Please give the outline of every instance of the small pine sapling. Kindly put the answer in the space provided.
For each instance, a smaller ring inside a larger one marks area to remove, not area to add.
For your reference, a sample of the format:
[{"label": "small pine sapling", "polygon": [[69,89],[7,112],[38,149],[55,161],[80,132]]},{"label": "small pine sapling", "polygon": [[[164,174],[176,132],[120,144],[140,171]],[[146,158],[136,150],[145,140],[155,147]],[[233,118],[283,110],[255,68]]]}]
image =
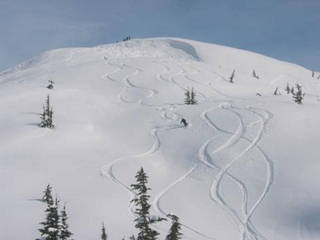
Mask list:
[{"label": "small pine sapling", "polygon": [[290,94],[291,89],[290,88],[289,83],[287,83],[286,87],[285,91],[286,89],[287,94]]},{"label": "small pine sapling", "polygon": [[54,88],[54,82],[51,80],[47,81],[50,83],[47,85],[47,88],[51,90],[52,89]]},{"label": "small pine sapling", "polygon": [[186,90],[185,95],[185,100],[184,101],[186,105],[187,103],[187,105],[191,103],[191,95],[189,90],[190,89]]},{"label": "small pine sapling", "polygon": [[230,81],[230,83],[234,83],[235,71],[234,69],[232,73],[232,74],[229,79]]},{"label": "small pine sapling", "polygon": [[102,227],[101,240],[107,240],[107,236],[106,231],[104,224],[105,223],[102,223]]},{"label": "small pine sapling", "polygon": [[293,94],[294,96],[295,92],[294,87],[292,87],[290,91],[292,95]]},{"label": "small pine sapling", "polygon": [[253,72],[253,77],[257,79],[259,79],[259,77],[256,73],[254,69]]},{"label": "small pine sapling", "polygon": [[193,88],[192,89],[190,95],[190,104],[197,104],[196,98],[195,100],[196,95]]},{"label": "small pine sapling", "polygon": [[300,84],[296,84],[296,87],[297,91],[293,94],[293,98],[296,103],[298,104],[302,104],[303,99],[305,95],[306,94],[302,92],[302,86]]},{"label": "small pine sapling", "polygon": [[279,91],[279,88],[277,87],[274,92],[273,94],[276,96],[279,95],[281,95]]},{"label": "small pine sapling", "polygon": [[53,199],[50,185],[48,185],[44,193],[43,200],[47,205],[47,207],[45,211],[46,213],[46,217],[44,221],[40,223],[43,227],[39,229],[39,231],[41,235],[41,240],[59,240],[60,226],[60,216],[58,212],[59,205],[59,201],[56,197],[55,202]]},{"label": "small pine sapling", "polygon": [[69,231],[69,226],[67,222],[68,218],[66,211],[66,207],[65,204],[60,214],[61,218],[60,236],[60,240],[70,240],[73,233]]},{"label": "small pine sapling", "polygon": [[53,119],[53,109],[51,105],[50,107],[50,98],[48,94],[46,102],[46,106],[43,107],[43,112],[44,113],[40,114],[40,118],[41,122],[40,122],[39,126],[43,128],[54,128]]},{"label": "small pine sapling", "polygon": [[150,225],[156,221],[150,217],[150,213],[149,213],[151,205],[149,204],[150,195],[148,195],[148,191],[151,190],[147,185],[148,181],[148,177],[142,167],[137,173],[135,177],[136,179],[136,184],[131,184],[131,188],[133,192],[134,192],[136,196],[131,202],[133,202],[135,206],[135,212],[136,216],[135,220],[135,226],[139,232],[136,240],[155,240],[159,234],[156,230],[152,229]]},{"label": "small pine sapling", "polygon": [[166,240],[177,240],[182,239],[182,235],[183,235],[181,232],[181,224],[179,222],[179,218],[177,216],[170,214],[166,215],[171,219],[172,223],[171,227],[170,228],[169,233],[166,237]]}]

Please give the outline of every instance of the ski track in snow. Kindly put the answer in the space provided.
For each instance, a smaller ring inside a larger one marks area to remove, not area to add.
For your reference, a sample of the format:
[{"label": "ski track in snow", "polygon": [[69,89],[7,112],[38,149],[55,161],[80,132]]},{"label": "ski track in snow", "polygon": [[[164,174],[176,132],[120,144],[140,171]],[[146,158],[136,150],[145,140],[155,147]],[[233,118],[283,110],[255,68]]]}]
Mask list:
[{"label": "ski track in snow", "polygon": [[[241,234],[241,239],[246,240],[248,232],[251,236],[248,236],[250,240],[252,236],[254,239],[266,239],[263,235],[259,233],[252,223],[250,219],[256,209],[260,204],[269,190],[272,182],[273,169],[271,160],[268,157],[257,144],[262,139],[262,134],[265,129],[267,122],[272,115],[265,110],[261,109],[259,110],[267,112],[267,121],[258,113],[247,108],[246,110],[258,116],[259,120],[255,121],[248,126],[244,126],[244,122],[241,115],[238,112],[234,111],[230,101],[226,101],[224,104],[220,104],[219,108],[227,109],[237,116],[239,123],[238,129],[233,133],[217,128],[215,129],[221,132],[227,133],[232,135],[228,140],[212,153],[213,154],[217,153],[234,145],[243,139],[249,142],[249,146],[246,148],[228,164],[222,169],[204,160],[204,155],[210,155],[206,152],[210,142],[218,136],[214,137],[205,142],[199,151],[199,159],[207,166],[211,168],[217,168],[221,171],[218,175],[218,180],[213,181],[210,193],[212,200],[219,201],[223,208],[227,210],[237,220]],[[261,195],[248,213],[247,212],[248,191],[244,183],[234,176],[229,173],[228,171],[234,163],[248,152],[256,146],[266,160],[267,170],[267,179],[265,187]],[[240,218],[236,211],[229,206],[223,198],[221,194],[221,185],[224,175],[226,175],[234,181],[239,187],[243,195],[242,202],[242,212],[244,216]],[[256,138],[252,141],[244,136],[247,128],[259,123],[263,124],[258,132]],[[154,205],[157,211],[164,213],[160,206],[159,202],[162,196],[171,188],[177,184],[173,183],[161,193]],[[177,74],[182,74],[186,79],[191,81],[200,85],[205,85],[188,76],[185,70],[183,69]],[[228,97],[228,96],[213,88],[214,92],[223,97]],[[207,111],[204,111],[201,116],[204,120],[208,120]],[[177,85],[182,89],[186,89],[178,84],[176,81],[166,81]],[[209,99],[203,94],[202,95],[205,101]],[[160,75],[159,75],[160,80],[167,80]],[[181,180],[176,180],[179,182],[186,178],[183,176]],[[225,105],[226,105],[231,107],[225,108]],[[208,86],[212,86],[209,82]],[[163,66],[168,69],[166,65]],[[173,77],[168,79],[173,79]]]},{"label": "ski track in snow", "polygon": [[[208,112],[218,109],[215,107],[203,112],[200,117],[207,123],[207,125],[222,134],[228,134],[232,136],[223,144],[212,152],[212,155],[231,146],[240,140],[244,140],[249,143],[249,146],[222,168],[212,163],[212,158],[208,152],[207,148],[212,141],[221,135],[215,136],[207,140],[200,149],[199,156],[200,161],[210,168],[217,169],[220,171],[213,181],[210,191],[210,195],[213,200],[220,203],[224,209],[228,211],[235,221],[238,221],[241,234],[241,239],[245,240],[252,237],[255,239],[266,239],[257,230],[253,225],[250,219],[256,209],[261,203],[271,186],[273,177],[273,169],[272,162],[259,146],[256,144],[261,140],[263,131],[264,131],[268,121],[273,115],[263,109],[248,107],[246,110],[256,115],[259,119],[261,126],[254,140],[252,141],[244,136],[245,129],[241,115],[235,111],[234,111],[231,104],[230,108],[223,108],[230,111],[238,117],[239,125],[237,130],[233,132],[221,129],[212,122],[208,116]],[[234,163],[248,152],[255,147],[256,147],[262,155],[266,165],[267,171],[267,177],[265,186],[262,193],[248,213],[247,209],[248,191],[244,183],[228,172]],[[221,195],[221,185],[223,178],[225,175],[235,183],[238,185],[243,196],[242,199],[242,211],[243,217],[240,217],[237,212],[228,205]],[[263,116],[256,111],[251,110],[253,109],[265,112],[267,116]],[[220,104],[219,108],[223,107]],[[251,234],[248,237],[247,234]]]},{"label": "ski track in snow", "polygon": [[[110,73],[107,73],[102,76],[103,79],[107,79],[118,82],[123,84],[124,86],[118,96],[121,101],[125,103],[137,103],[143,106],[150,107],[156,107],[162,111],[161,116],[168,120],[176,120],[182,116],[180,114],[171,111],[174,117],[169,117],[167,111],[165,111],[167,105],[169,105],[169,110],[175,109],[175,104],[164,104],[160,106],[150,105],[143,103],[143,98],[137,101],[132,102],[125,99],[123,95],[125,88],[131,88],[140,89],[145,91],[149,91],[149,95],[145,98],[150,98],[157,94],[157,90],[140,87],[132,83],[129,78],[140,73],[143,70],[133,67],[129,66],[126,64],[119,65],[115,64],[111,64],[106,58],[103,59],[109,62],[106,63],[109,65],[116,66],[116,69]],[[142,153],[121,157],[114,160],[110,163],[101,167],[101,175],[107,177],[111,178],[111,180],[120,185],[130,193],[131,200],[135,197],[135,193],[131,189],[131,188],[116,177],[113,170],[114,166],[119,163],[126,160],[131,159],[140,159],[145,157],[150,156],[159,150],[161,144],[158,135],[158,130],[165,130],[167,131],[183,127],[179,124],[162,127],[158,126],[152,129],[150,133],[154,140],[152,147],[147,151]],[[134,73],[129,74],[124,77],[120,80],[113,78],[110,75],[120,71],[126,67],[135,69]],[[213,240],[216,238],[209,237],[204,234],[185,224],[181,223],[183,227],[200,236],[209,239]],[[195,165],[182,178],[169,185],[168,190],[176,184],[186,178],[190,174],[191,174],[196,167]],[[173,76],[182,74],[182,70],[177,73],[172,74],[169,78],[172,83],[183,89],[185,89],[174,80]],[[134,207],[130,200],[130,204],[128,208],[130,213],[134,214]],[[156,205],[160,210],[160,205],[159,201],[161,197],[158,196],[158,202]],[[194,239],[187,236],[184,236],[189,239]],[[159,78],[161,78],[161,74],[158,74]],[[163,213],[165,211],[157,211]],[[170,71],[169,67],[167,70]],[[158,230],[162,231],[161,229]]]},{"label": "ski track in snow", "polygon": [[[189,73],[181,66],[179,66],[180,70],[171,73],[171,68],[165,63],[158,61],[153,62],[160,65],[164,68],[163,73],[157,73],[155,78],[168,84],[172,84],[184,91],[188,88],[178,83],[174,76],[182,76],[192,83],[208,87],[218,96],[222,97],[226,100],[222,100],[218,107],[212,107],[202,112],[200,116],[203,121],[211,128],[218,133],[204,142],[198,152],[199,161],[203,164],[211,169],[216,169],[220,172],[214,177],[210,188],[209,195],[212,200],[217,203],[232,217],[233,221],[239,228],[241,240],[253,239],[256,240],[260,239],[265,240],[266,238],[256,229],[251,220],[255,211],[262,202],[269,190],[271,186],[273,178],[273,166],[272,162],[267,155],[258,144],[266,128],[268,121],[272,118],[272,114],[265,109],[250,107],[245,108],[245,109],[234,107],[231,98],[213,87],[211,82],[205,84],[192,78],[187,74],[195,74],[202,71],[194,68],[195,72]],[[143,106],[156,108],[161,111],[160,116],[165,119],[171,121],[177,121],[181,116],[180,114],[173,112],[177,104],[171,103],[164,103],[158,106],[144,103],[144,99],[152,97],[159,92],[157,90],[141,87],[132,82],[131,78],[139,74],[143,70],[124,64],[116,64],[106,60],[107,64],[116,68],[112,71],[103,75],[102,78],[115,82],[119,82],[124,86],[117,97],[124,103],[137,103]],[[259,151],[266,166],[267,172],[266,182],[263,190],[261,194],[250,209],[248,211],[248,189],[244,183],[229,171],[235,163],[248,153],[253,147]],[[158,151],[161,145],[158,135],[158,131],[169,131],[181,127],[180,125],[170,125],[168,126],[158,126],[150,130],[150,135],[154,138],[153,143],[149,150],[142,153],[121,157],[114,160],[101,168],[101,175],[110,177],[115,183],[120,185],[130,193],[132,200],[135,196],[134,192],[124,183],[115,176],[113,169],[116,164],[129,159],[140,159],[151,155]],[[238,214],[237,210],[228,204],[221,194],[222,190],[222,183],[225,176],[238,186],[242,195],[241,216]],[[211,120],[208,114],[217,109],[222,109],[229,112],[235,116],[238,122],[238,127],[234,132],[220,128]],[[212,157],[219,152],[226,150],[236,145],[241,140],[250,144],[245,148],[235,157],[223,167],[214,164]],[[168,214],[161,206],[160,202],[166,193],[171,189],[184,180],[196,170],[199,164],[196,164],[184,174],[166,187],[155,196],[152,205],[155,211],[165,216]],[[141,98],[137,101],[130,101],[125,98],[124,94],[129,88],[141,90],[149,94]],[[208,148],[214,140],[223,135],[230,135],[228,139],[211,153],[208,152]],[[236,110],[247,111],[255,115],[257,120],[245,125],[242,115]],[[255,138],[251,140],[245,136],[246,129],[260,123],[260,127],[257,132]],[[120,79],[113,78],[111,75],[116,73],[125,69],[133,69],[133,73],[129,73]],[[215,239],[186,225],[182,223],[182,226],[196,234],[207,239]],[[202,97],[204,102],[220,102],[218,101],[211,101],[208,96],[199,91],[195,92]],[[130,204],[129,211],[134,214],[133,204]],[[216,72],[210,72],[221,78],[226,79]],[[165,73],[169,75],[168,78],[164,77]],[[170,112],[173,116],[168,116]]]},{"label": "ski track in snow", "polygon": [[[218,148],[214,150],[211,154],[214,154],[222,150],[230,147],[243,139],[250,143],[250,145],[228,164],[223,169],[212,163],[210,154],[208,154],[207,149],[211,142],[221,135],[215,136],[207,140],[201,147],[198,154],[200,161],[210,168],[221,170],[218,176],[218,180],[214,180],[210,192],[210,197],[215,201],[219,200],[223,207],[229,211],[235,220],[239,222],[240,231],[241,231],[242,240],[246,240],[247,232],[255,239],[266,239],[257,230],[253,225],[250,219],[256,209],[260,204],[269,190],[272,183],[273,175],[273,167],[272,162],[262,149],[256,144],[262,139],[262,134],[266,127],[268,121],[272,118],[272,114],[266,110],[250,107],[246,109],[257,116],[258,120],[251,123],[244,127],[242,117],[240,114],[232,110],[232,104],[229,111],[231,111],[238,117],[240,124],[237,130],[233,133],[217,128],[210,120],[208,116],[209,112],[217,109],[217,107],[208,109],[201,114],[201,118],[206,122],[208,126],[220,132],[220,134],[224,133],[231,134],[231,137],[223,144]],[[229,173],[228,171],[236,160],[242,157],[254,147],[258,148],[265,161],[267,170],[267,177],[264,189],[261,195],[248,213],[247,212],[248,191],[244,183],[234,176]],[[228,176],[230,179],[238,185],[243,196],[242,201],[242,212],[244,216],[242,220],[235,210],[228,206],[221,195],[221,185],[224,175]],[[255,139],[252,141],[244,136],[245,132],[244,130],[258,123],[262,125],[259,130]],[[204,84],[189,77],[185,74],[185,78],[197,84],[204,85]],[[213,88],[214,92],[224,97],[228,97],[228,96]],[[262,111],[268,116],[264,117],[256,111],[250,110],[251,109]],[[237,138],[236,135],[237,131],[242,133]],[[224,108],[223,103],[218,108]],[[211,83],[207,84],[212,87]],[[231,104],[227,101],[227,105]],[[240,130],[241,125],[243,130]]]}]

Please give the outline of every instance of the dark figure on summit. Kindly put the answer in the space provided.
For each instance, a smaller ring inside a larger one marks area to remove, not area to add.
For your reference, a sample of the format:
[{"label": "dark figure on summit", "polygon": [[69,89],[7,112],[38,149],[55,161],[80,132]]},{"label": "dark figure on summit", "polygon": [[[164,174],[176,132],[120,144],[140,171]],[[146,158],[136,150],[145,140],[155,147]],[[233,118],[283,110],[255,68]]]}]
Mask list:
[{"label": "dark figure on summit", "polygon": [[182,123],[184,127],[187,127],[188,125],[187,121],[185,120],[187,119],[182,118],[180,122],[181,125]]}]

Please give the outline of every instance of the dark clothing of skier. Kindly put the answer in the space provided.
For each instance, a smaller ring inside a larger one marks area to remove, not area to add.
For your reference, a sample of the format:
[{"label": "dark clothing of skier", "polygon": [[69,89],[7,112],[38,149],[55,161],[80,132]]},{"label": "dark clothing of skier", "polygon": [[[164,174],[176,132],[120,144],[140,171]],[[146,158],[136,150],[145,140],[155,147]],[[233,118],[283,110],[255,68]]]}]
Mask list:
[{"label": "dark clothing of skier", "polygon": [[185,128],[186,126],[187,128],[188,123],[187,123],[186,119],[182,118],[180,122],[180,124],[183,124]]}]

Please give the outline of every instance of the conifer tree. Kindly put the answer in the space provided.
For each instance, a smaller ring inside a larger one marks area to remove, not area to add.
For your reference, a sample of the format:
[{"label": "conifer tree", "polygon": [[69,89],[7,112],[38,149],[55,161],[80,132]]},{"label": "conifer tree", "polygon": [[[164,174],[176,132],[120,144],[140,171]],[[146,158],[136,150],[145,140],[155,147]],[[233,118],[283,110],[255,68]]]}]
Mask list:
[{"label": "conifer tree", "polygon": [[48,206],[50,203],[50,205],[54,203],[53,201],[52,192],[52,186],[51,188],[50,184],[48,184],[45,190],[44,192],[43,190],[43,194],[42,201],[46,203],[47,203]]},{"label": "conifer tree", "polygon": [[186,90],[185,95],[185,101],[184,99],[185,104],[190,104],[191,100],[191,95],[189,90],[190,89]]},{"label": "conifer tree", "polygon": [[192,89],[190,95],[190,104],[196,104],[197,102],[195,98],[196,95],[193,88]]},{"label": "conifer tree", "polygon": [[234,83],[235,71],[234,69],[232,73],[232,74],[229,79],[230,79],[230,83]]},{"label": "conifer tree", "polygon": [[45,221],[41,222],[42,228],[38,229],[41,235],[41,240],[59,240],[60,224],[59,226],[60,217],[58,211],[59,201],[57,198],[53,201],[51,189],[50,185],[48,185],[44,193],[43,200],[47,205],[47,207],[45,211],[46,213],[46,217]]},{"label": "conifer tree", "polygon": [[54,128],[53,119],[53,109],[50,105],[50,98],[48,94],[46,101],[46,106],[43,107],[43,113],[41,114],[40,115],[41,122],[40,122],[39,126],[43,128]]},{"label": "conifer tree", "polygon": [[135,204],[136,209],[135,210],[136,217],[135,222],[135,226],[139,231],[137,238],[137,240],[155,240],[159,233],[151,228],[150,226],[152,222],[150,217],[149,212],[151,206],[148,201],[150,197],[147,192],[151,189],[147,187],[148,178],[142,167],[137,173],[135,177],[136,179],[136,184],[131,184],[131,188],[137,196],[131,201]]},{"label": "conifer tree", "polygon": [[291,90],[289,84],[290,83],[287,83],[286,90],[287,94],[289,94]]},{"label": "conifer tree", "polygon": [[40,115],[40,117],[41,121],[39,126],[43,128],[46,127],[47,124],[46,119],[46,114],[45,109],[43,106],[43,111]]},{"label": "conifer tree", "polygon": [[54,82],[51,80],[47,81],[49,82],[49,85],[46,87],[49,89],[53,89],[54,87]]},{"label": "conifer tree", "polygon": [[259,77],[256,73],[254,69],[253,72],[253,77],[257,79],[259,79]]},{"label": "conifer tree", "polygon": [[104,223],[102,223],[102,229],[101,240],[107,240],[107,236],[105,228]]},{"label": "conifer tree", "polygon": [[177,216],[170,214],[166,215],[171,219],[172,223],[171,227],[170,228],[169,233],[166,237],[166,240],[178,240],[182,238],[181,228],[181,224],[179,222],[179,218]]},{"label": "conifer tree", "polygon": [[193,88],[192,88],[190,92],[189,88],[187,91],[186,89],[185,96],[185,101],[184,99],[185,104],[189,105],[190,104],[195,104],[197,103],[196,98],[195,100],[196,95]]},{"label": "conifer tree", "polygon": [[295,94],[294,87],[292,87],[290,92],[292,92],[290,93],[294,95]]},{"label": "conifer tree", "polygon": [[302,92],[302,86],[300,84],[296,84],[297,91],[294,94],[293,92],[293,97],[294,101],[298,104],[302,104],[303,99],[305,94],[303,93]]},{"label": "conifer tree", "polygon": [[72,238],[69,238],[73,235],[69,230],[69,225],[67,223],[68,218],[67,215],[66,211],[66,207],[65,204],[60,214],[61,215],[61,219],[60,234],[60,240],[68,240]]}]

